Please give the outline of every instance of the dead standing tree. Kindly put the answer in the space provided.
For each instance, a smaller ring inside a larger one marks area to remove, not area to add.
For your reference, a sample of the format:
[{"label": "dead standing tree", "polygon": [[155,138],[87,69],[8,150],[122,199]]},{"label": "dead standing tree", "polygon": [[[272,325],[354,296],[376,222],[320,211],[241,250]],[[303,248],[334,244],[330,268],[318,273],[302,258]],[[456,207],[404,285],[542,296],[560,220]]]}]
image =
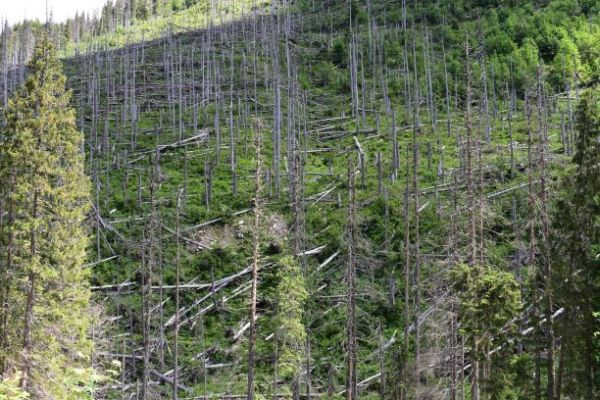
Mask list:
[{"label": "dead standing tree", "polygon": [[152,367],[150,362],[151,350],[151,334],[152,292],[153,274],[158,269],[159,257],[159,245],[160,223],[156,205],[157,194],[159,189],[160,171],[158,164],[158,153],[153,157],[149,184],[150,190],[150,213],[144,241],[141,272],[140,277],[141,280],[140,285],[142,292],[142,303],[143,313],[142,317],[143,357],[142,385],[140,395],[142,400],[151,399],[150,386],[150,378]]},{"label": "dead standing tree", "polygon": [[254,219],[252,235],[252,244],[253,248],[252,257],[252,278],[251,285],[249,343],[248,356],[247,393],[248,400],[254,400],[255,396],[254,386],[255,372],[256,342],[257,331],[256,328],[256,318],[258,274],[258,266],[260,255],[260,225],[262,213],[262,185],[261,181],[262,171],[262,126],[259,120],[257,120],[254,127],[256,154],[256,168],[254,180],[255,187],[254,206]]},{"label": "dead standing tree", "polygon": [[352,158],[350,154],[348,161],[348,178],[349,194],[348,217],[346,232],[346,237],[348,249],[348,257],[346,269],[347,295],[346,348],[346,388],[345,392],[347,400],[357,400],[358,396],[357,389],[357,348],[356,325],[356,289],[357,237],[357,208],[356,197],[355,176],[356,172]]},{"label": "dead standing tree", "polygon": [[[178,400],[178,390],[179,368],[178,364],[179,358],[179,328],[180,320],[180,279],[181,275],[180,246],[180,217],[184,192],[184,190],[180,189],[177,196],[176,221],[176,259],[175,298],[175,307],[174,338],[173,343],[174,347],[173,352],[173,388],[172,396],[173,400]],[[161,326],[163,325],[161,320]]]},{"label": "dead standing tree", "polygon": [[545,331],[547,359],[547,388],[546,390],[547,400],[554,400],[555,395],[554,352],[555,341],[554,334],[553,312],[554,302],[553,295],[549,229],[548,204],[547,200],[548,196],[548,173],[547,169],[548,153],[547,108],[543,79],[544,73],[542,65],[538,65],[537,99],[538,125],[538,134],[540,142],[539,157],[540,186],[539,199],[540,203],[541,243],[541,257],[542,267],[541,271],[544,288],[544,297],[545,303],[544,312],[546,320],[545,327]]}]

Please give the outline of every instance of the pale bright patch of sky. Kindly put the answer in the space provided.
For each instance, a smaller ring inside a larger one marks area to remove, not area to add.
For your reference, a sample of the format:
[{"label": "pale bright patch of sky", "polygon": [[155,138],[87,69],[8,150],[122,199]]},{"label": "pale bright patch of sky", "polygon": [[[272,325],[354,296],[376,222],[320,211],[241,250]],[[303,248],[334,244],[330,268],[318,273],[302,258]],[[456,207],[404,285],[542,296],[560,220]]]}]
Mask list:
[{"label": "pale bright patch of sky", "polygon": [[[0,0],[0,18],[3,22],[6,18],[11,26],[12,25],[25,19],[37,19],[43,22],[46,20],[46,0]],[[48,4],[48,8],[51,12],[53,21],[58,22],[64,21],[70,17],[73,17],[77,11],[84,11],[90,14],[101,9],[107,0],[47,0]]]}]

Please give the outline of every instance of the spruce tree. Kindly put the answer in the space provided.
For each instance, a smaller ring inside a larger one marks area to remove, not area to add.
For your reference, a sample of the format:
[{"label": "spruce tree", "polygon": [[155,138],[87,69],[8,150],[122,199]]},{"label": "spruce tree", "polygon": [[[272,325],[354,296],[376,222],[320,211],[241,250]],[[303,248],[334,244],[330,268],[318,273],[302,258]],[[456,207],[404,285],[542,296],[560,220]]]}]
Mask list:
[{"label": "spruce tree", "polygon": [[304,278],[299,264],[292,256],[286,256],[280,260],[277,274],[279,281],[275,293],[277,309],[277,314],[275,319],[276,337],[279,345],[277,365],[278,369],[277,375],[290,385],[291,391],[295,394],[299,392],[300,377],[307,339],[307,335],[303,321],[304,305],[308,297]]},{"label": "spruce tree", "polygon": [[65,89],[66,82],[56,50],[48,37],[41,39],[28,66],[28,76],[23,86],[12,96],[7,109],[7,126],[0,138],[0,199],[9,216],[0,226],[0,258],[3,309],[0,349],[3,381],[18,380],[20,386],[34,399],[83,399],[89,397],[87,383],[91,378],[89,363],[91,343],[87,338],[89,290],[87,283],[88,273],[84,267],[88,239],[84,221],[88,208],[89,182],[84,172],[83,135],[76,128],[74,111],[69,104],[71,94]]},{"label": "spruce tree", "polygon": [[464,342],[470,349],[469,353],[472,367],[472,378],[471,391],[473,399],[479,398],[480,386],[490,398],[501,398],[500,393],[504,388],[497,385],[500,378],[499,372],[485,380],[480,375],[483,368],[491,368],[490,358],[494,349],[494,357],[501,357],[504,344],[508,343],[506,333],[508,328],[513,328],[512,322],[521,309],[521,299],[518,285],[512,274],[487,265],[475,265],[458,264],[451,270],[450,275],[453,291],[458,301],[458,317],[461,322],[460,330]]},{"label": "spruce tree", "polygon": [[600,379],[597,373],[600,367],[595,333],[600,325],[595,313],[600,307],[600,260],[598,256],[600,245],[600,89],[596,87],[590,89],[583,95],[577,110],[577,127],[576,150],[573,160],[576,168],[565,175],[561,186],[563,190],[554,220],[556,242],[554,258],[558,264],[554,282],[558,296],[565,308],[566,314],[560,321],[558,328],[562,336],[561,351],[570,371],[564,382],[558,382],[559,389],[565,387],[565,392],[576,393],[583,398],[597,398]]}]

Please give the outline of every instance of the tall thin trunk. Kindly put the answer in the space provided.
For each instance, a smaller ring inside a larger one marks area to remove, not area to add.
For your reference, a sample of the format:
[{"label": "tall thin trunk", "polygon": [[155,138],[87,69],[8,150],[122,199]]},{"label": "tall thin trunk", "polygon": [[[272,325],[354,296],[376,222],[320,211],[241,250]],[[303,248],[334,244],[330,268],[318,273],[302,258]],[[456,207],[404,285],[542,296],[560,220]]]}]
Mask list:
[{"label": "tall thin trunk", "polygon": [[550,248],[548,208],[547,199],[548,194],[547,183],[548,178],[547,165],[548,140],[546,114],[545,93],[543,87],[544,83],[543,78],[543,70],[541,64],[538,67],[538,130],[540,138],[540,152],[539,156],[540,174],[540,206],[541,238],[542,246],[541,251],[543,267],[543,278],[545,297],[545,331],[547,351],[547,385],[546,392],[547,400],[554,400],[555,392],[554,337],[554,325],[552,317],[553,313],[553,292],[551,272],[551,261]]},{"label": "tall thin trunk", "polygon": [[[533,185],[533,156],[532,152],[533,142],[531,122],[531,111],[529,97],[527,91],[525,94],[525,109],[527,124],[528,148],[527,154],[528,160],[528,184],[529,206],[529,229],[528,264],[532,266],[535,260],[536,248],[536,237],[535,233],[536,227],[536,214],[535,195]],[[535,400],[541,400],[541,353],[537,342],[535,345],[534,372],[534,392]],[[533,291],[533,314],[537,319],[539,312],[537,282]],[[536,334],[539,328],[539,324],[536,325]]]},{"label": "tall thin trunk", "polygon": [[383,334],[383,328],[381,322],[379,323],[378,332],[379,339],[378,344],[378,350],[380,382],[380,399],[385,400],[386,396],[386,388],[385,357],[385,342]]},{"label": "tall thin trunk", "polygon": [[466,81],[465,127],[466,131],[466,175],[467,197],[467,207],[469,218],[468,234],[470,245],[470,249],[468,258],[469,264],[473,265],[476,261],[477,249],[477,241],[475,217],[474,200],[473,175],[472,162],[472,126],[471,117],[472,119],[471,108],[472,97],[471,80],[470,49],[468,34],[465,43],[465,48],[466,58],[465,62],[467,83]]},{"label": "tall thin trunk", "polygon": [[420,210],[418,181],[419,177],[418,171],[419,167],[419,144],[417,138],[418,128],[415,128],[413,134],[413,181],[414,213],[414,226],[413,230],[414,236],[414,257],[415,261],[414,272],[414,291],[415,311],[414,316],[415,338],[414,351],[415,355],[414,366],[414,374],[415,384],[418,389],[420,382],[420,339],[421,329],[419,319],[420,297],[420,253],[419,214]]},{"label": "tall thin trunk", "polygon": [[513,94],[512,87],[510,91],[509,91],[507,82],[507,98],[509,99],[508,112],[508,122],[509,136],[510,144],[509,142],[510,156],[510,178],[514,180],[515,172],[514,149],[513,131],[512,127],[513,113],[514,106],[513,105]]},{"label": "tall thin trunk", "polygon": [[250,322],[249,335],[248,366],[247,383],[247,396],[248,400],[254,400],[255,396],[254,385],[256,345],[256,318],[257,296],[258,274],[258,266],[260,254],[260,224],[262,212],[261,187],[262,165],[262,130],[260,123],[256,123],[256,168],[254,181],[255,185],[254,211],[253,234],[252,273]]},{"label": "tall thin trunk", "polygon": [[180,277],[181,273],[180,256],[180,217],[184,191],[180,190],[178,193],[176,212],[176,258],[175,262],[176,266],[175,293],[175,310],[173,356],[173,389],[172,396],[173,400],[178,400],[178,381],[179,375],[178,371],[179,347],[180,299]]},{"label": "tall thin trunk", "polygon": [[349,205],[348,208],[348,224],[347,229],[348,251],[348,257],[346,273],[347,289],[347,316],[346,337],[347,343],[346,366],[346,400],[357,400],[357,349],[356,326],[356,252],[357,236],[356,218],[357,206],[356,201],[355,170],[351,155],[348,160]]},{"label": "tall thin trunk", "polygon": [[409,216],[410,204],[410,176],[409,171],[410,169],[408,153],[406,159],[407,166],[406,183],[404,199],[403,215],[404,243],[404,314],[404,337],[402,355],[402,360],[400,368],[403,373],[401,379],[400,398],[404,400],[408,398],[408,381],[407,370],[409,355],[409,348],[410,344],[409,335],[410,307],[410,267],[411,263],[410,236],[410,220]]}]

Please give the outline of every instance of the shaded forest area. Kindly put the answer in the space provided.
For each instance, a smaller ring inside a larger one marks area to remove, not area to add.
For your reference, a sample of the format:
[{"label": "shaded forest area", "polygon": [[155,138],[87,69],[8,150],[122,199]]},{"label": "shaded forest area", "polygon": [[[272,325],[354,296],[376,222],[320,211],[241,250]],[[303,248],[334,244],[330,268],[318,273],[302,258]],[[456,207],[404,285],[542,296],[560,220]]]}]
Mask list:
[{"label": "shaded forest area", "polygon": [[[2,30],[1,80],[4,128],[10,96],[26,78],[34,43],[47,31],[61,52],[78,128],[85,133],[85,170],[91,181],[89,257],[84,266],[90,276],[90,366],[95,371],[82,398],[110,399],[309,398],[384,399],[596,399],[600,390],[600,303],[598,287],[600,155],[600,5],[595,1],[435,1],[339,0],[256,3],[199,1],[191,2],[119,2],[94,18],[79,16],[65,24],[25,23]],[[0,221],[1,265],[8,266],[10,213],[2,211]],[[191,27],[178,25],[186,11],[199,16]]]}]

